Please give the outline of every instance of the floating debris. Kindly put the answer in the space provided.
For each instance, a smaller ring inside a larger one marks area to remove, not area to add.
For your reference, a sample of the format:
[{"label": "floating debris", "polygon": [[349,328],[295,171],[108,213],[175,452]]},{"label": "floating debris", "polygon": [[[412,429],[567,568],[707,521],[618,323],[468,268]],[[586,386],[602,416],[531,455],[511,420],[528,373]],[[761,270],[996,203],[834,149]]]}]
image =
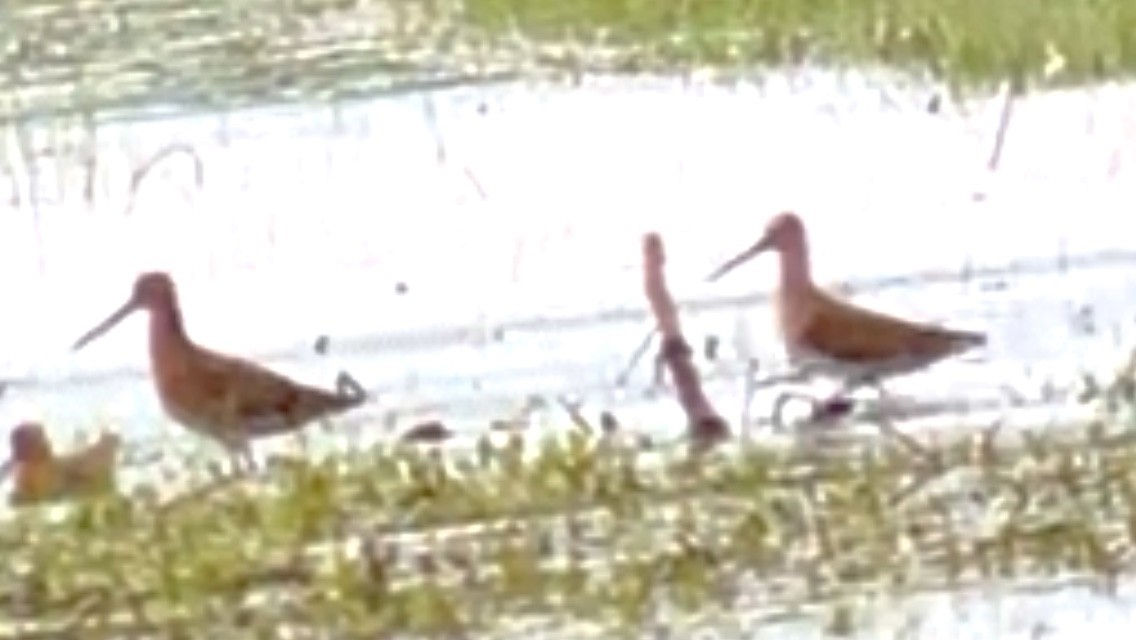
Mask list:
[{"label": "floating debris", "polygon": [[420,443],[436,443],[444,441],[452,437],[455,434],[441,422],[436,420],[426,421],[413,426],[403,433],[400,438],[403,442]]}]

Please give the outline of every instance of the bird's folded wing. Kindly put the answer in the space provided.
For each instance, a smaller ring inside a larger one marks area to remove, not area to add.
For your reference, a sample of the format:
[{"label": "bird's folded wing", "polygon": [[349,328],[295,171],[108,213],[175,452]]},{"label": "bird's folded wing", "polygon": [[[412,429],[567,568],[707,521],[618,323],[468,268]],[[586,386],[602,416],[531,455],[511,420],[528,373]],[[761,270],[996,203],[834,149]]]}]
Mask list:
[{"label": "bird's folded wing", "polygon": [[308,421],[358,404],[360,400],[302,384],[250,361],[211,354],[215,357],[200,359],[193,371],[192,382],[186,385],[193,388],[182,400],[194,403],[201,419],[217,426],[236,428],[238,424],[247,436],[270,435],[286,432],[298,428]]},{"label": "bird's folded wing", "polygon": [[901,357],[934,357],[949,351],[954,340],[955,333],[930,325],[907,322],[887,315],[862,308],[827,296],[818,298],[810,316],[795,339],[811,348],[832,358],[848,362],[864,363],[881,361]]},{"label": "bird's folded wing", "polygon": [[63,486],[68,490],[81,490],[111,481],[115,473],[120,442],[116,436],[105,435],[99,441],[84,449],[59,458],[57,463]]}]

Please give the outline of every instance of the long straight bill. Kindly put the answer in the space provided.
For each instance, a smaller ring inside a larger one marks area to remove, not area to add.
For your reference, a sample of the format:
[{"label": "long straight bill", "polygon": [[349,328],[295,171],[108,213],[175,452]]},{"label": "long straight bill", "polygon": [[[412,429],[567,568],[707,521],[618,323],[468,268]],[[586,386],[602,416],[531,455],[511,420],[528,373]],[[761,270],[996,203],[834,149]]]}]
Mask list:
[{"label": "long straight bill", "polygon": [[716,269],[706,278],[711,282],[715,281],[759,254],[767,248],[767,243],[764,238],[754,245],[723,264]]},{"label": "long straight bill", "polygon": [[130,300],[121,307],[92,329],[79,338],[73,346],[71,351],[78,351],[88,344],[108,331],[124,319],[128,315],[135,310],[136,306],[134,300]]}]

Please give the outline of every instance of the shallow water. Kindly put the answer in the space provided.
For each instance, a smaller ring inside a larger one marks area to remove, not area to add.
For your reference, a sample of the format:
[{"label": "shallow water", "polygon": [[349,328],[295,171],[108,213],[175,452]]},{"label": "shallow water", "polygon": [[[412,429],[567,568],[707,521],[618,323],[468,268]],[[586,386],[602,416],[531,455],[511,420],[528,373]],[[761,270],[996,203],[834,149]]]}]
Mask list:
[{"label": "shallow water", "polygon": [[[743,362],[756,358],[764,372],[776,370],[780,358],[766,307],[730,301],[766,292],[772,282],[772,261],[761,260],[712,286],[702,281],[709,268],[754,240],[768,215],[792,207],[807,219],[818,278],[851,283],[855,299],[906,315],[989,331],[991,346],[979,355],[897,381],[889,389],[920,400],[1006,402],[1005,384],[1034,405],[1058,407],[1080,371],[1112,367],[1132,344],[1135,251],[1103,266],[1062,267],[1070,256],[1087,258],[1132,247],[1132,86],[1113,86],[1020,98],[998,168],[986,168],[1002,101],[979,100],[932,115],[923,108],[936,88],[816,71],[755,85],[719,86],[663,79],[587,81],[582,87],[482,86],[320,110],[278,110],[100,127],[100,190],[92,207],[82,204],[69,182],[42,206],[42,248],[35,247],[30,212],[0,217],[0,291],[13,305],[0,323],[0,362],[12,385],[0,402],[0,422],[40,416],[60,435],[108,420],[124,431],[130,445],[169,448],[197,442],[162,418],[145,375],[144,323],[136,318],[79,354],[66,352],[73,339],[121,302],[138,270],[162,268],[176,277],[192,335],[211,347],[255,357],[300,379],[327,384],[344,368],[378,396],[375,404],[344,420],[376,435],[376,422],[402,425],[433,416],[470,427],[513,412],[528,394],[582,396],[589,412],[613,407],[630,426],[671,434],[683,423],[668,397],[649,394],[649,357],[639,364],[625,389],[612,385],[648,327],[639,274],[639,237],[649,229],[664,234],[671,285],[679,299],[706,301],[683,314],[692,343],[716,335],[724,346],[721,360],[702,363],[713,396],[730,419],[740,417]],[[204,187],[195,190],[186,158],[170,160],[141,189],[129,217],[124,185],[130,166],[170,142],[191,143],[205,163]],[[877,290],[857,282],[926,270],[958,276]],[[1049,267],[978,278],[965,275],[1023,258]],[[998,626],[916,637],[1006,637]],[[330,337],[331,354],[318,358],[310,347],[320,334]],[[751,412],[763,417],[773,394],[759,392]],[[553,407],[540,422],[565,422]],[[1090,606],[1070,591],[1072,607]]]}]

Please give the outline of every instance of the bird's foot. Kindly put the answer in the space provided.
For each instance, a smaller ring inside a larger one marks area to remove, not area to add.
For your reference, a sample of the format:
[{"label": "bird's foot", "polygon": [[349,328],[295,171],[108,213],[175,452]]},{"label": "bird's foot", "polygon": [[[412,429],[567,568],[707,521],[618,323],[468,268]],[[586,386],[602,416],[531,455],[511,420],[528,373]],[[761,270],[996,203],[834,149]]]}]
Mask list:
[{"label": "bird's foot", "polygon": [[855,401],[847,396],[840,395],[836,395],[819,401],[814,401],[810,418],[811,422],[826,423],[843,418],[850,414],[856,405]]},{"label": "bird's foot", "polygon": [[[849,415],[856,407],[855,401],[850,397],[839,394],[820,399],[806,393],[796,392],[785,392],[780,394],[774,404],[772,420],[775,431],[784,432],[791,426],[794,430],[800,426],[817,427],[829,427],[839,420]],[[785,412],[789,404],[798,401],[808,404],[803,417],[793,420],[792,426],[787,422]]]}]

